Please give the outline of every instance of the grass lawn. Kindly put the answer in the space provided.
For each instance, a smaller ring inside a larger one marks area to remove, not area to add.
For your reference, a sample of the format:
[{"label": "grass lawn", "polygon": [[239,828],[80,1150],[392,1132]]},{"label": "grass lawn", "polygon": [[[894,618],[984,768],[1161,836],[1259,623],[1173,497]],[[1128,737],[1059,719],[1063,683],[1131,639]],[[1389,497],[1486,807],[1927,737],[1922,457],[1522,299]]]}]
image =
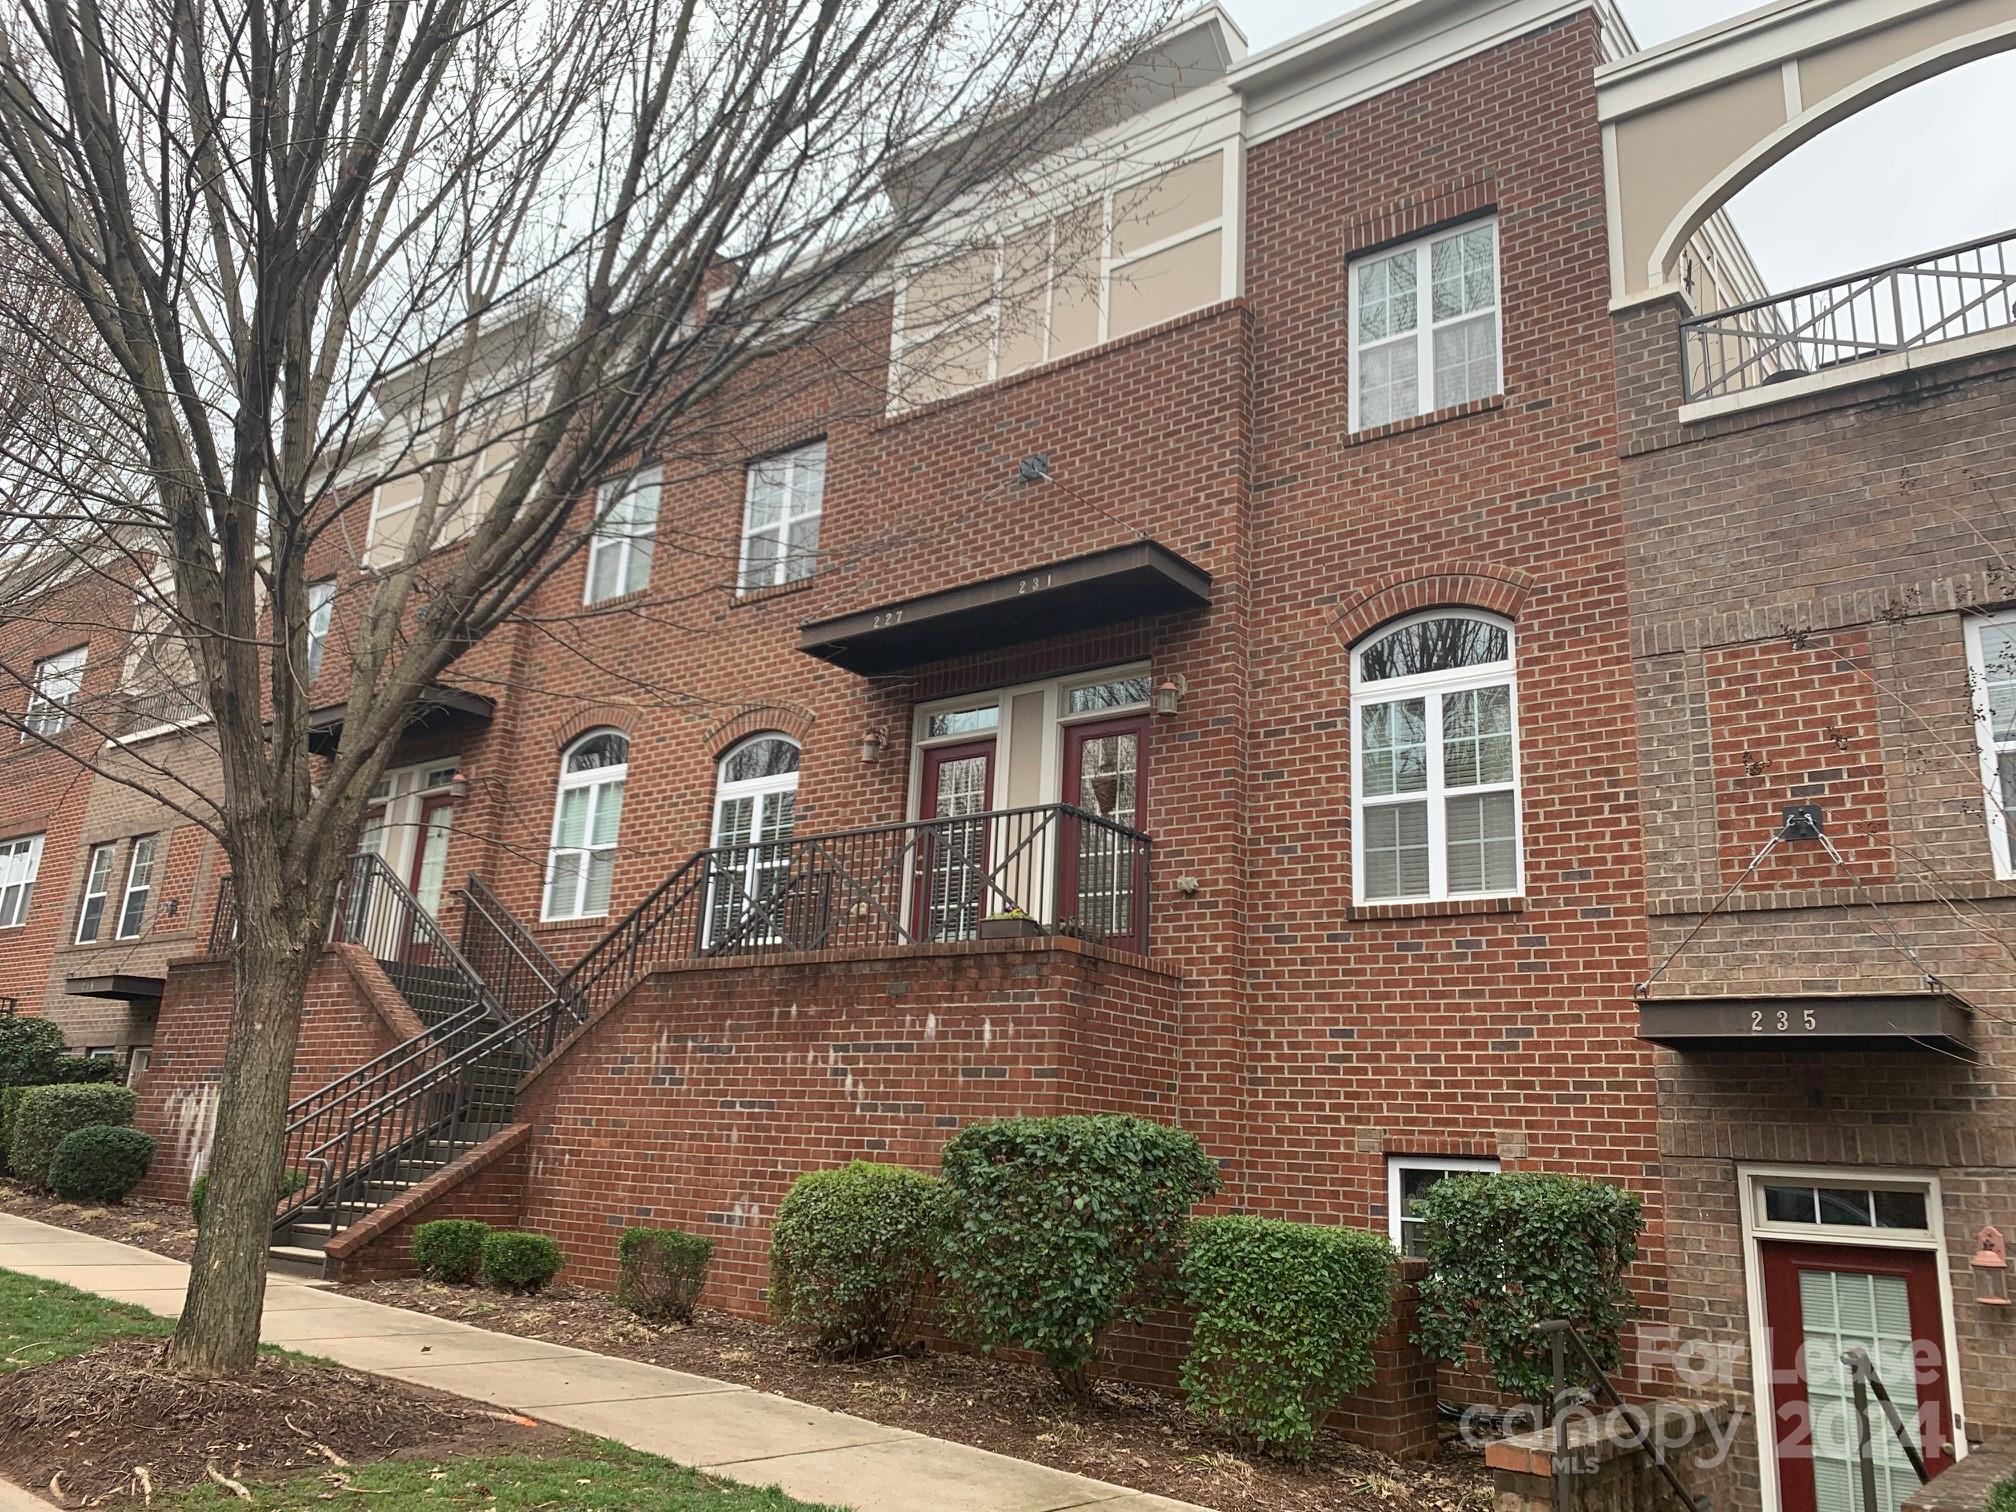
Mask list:
[{"label": "grass lawn", "polygon": [[273,1488],[253,1487],[249,1504],[213,1486],[155,1503],[156,1508],[219,1511],[246,1508],[346,1508],[382,1510],[471,1508],[515,1512],[562,1508],[588,1512],[840,1512],[793,1499],[774,1489],[757,1489],[721,1481],[618,1444],[581,1436],[567,1453],[549,1457],[517,1456],[388,1462],[334,1474],[316,1474]]},{"label": "grass lawn", "polygon": [[166,1335],[172,1331],[173,1321],[158,1317],[137,1306],[110,1300],[60,1284],[0,1269],[0,1374],[83,1353],[110,1339],[135,1335]]}]

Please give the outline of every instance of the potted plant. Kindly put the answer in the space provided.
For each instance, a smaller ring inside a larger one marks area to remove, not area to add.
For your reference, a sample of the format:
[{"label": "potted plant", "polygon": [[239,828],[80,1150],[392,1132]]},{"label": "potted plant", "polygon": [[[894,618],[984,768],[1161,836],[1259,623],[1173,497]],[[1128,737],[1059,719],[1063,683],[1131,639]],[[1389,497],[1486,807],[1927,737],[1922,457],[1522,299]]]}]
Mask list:
[{"label": "potted plant", "polygon": [[978,937],[983,940],[1034,938],[1041,934],[1041,925],[1022,908],[986,915],[978,925]]}]

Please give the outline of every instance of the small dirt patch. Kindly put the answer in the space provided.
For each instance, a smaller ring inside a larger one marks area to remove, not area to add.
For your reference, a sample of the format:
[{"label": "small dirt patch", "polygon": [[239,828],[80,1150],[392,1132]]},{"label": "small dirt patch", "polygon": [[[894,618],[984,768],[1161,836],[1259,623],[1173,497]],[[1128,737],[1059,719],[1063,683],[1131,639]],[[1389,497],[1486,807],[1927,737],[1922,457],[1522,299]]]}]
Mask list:
[{"label": "small dirt patch", "polygon": [[1125,1382],[1101,1381],[1089,1403],[1072,1403],[1040,1371],[1020,1364],[945,1353],[846,1363],[822,1362],[791,1334],[769,1325],[703,1308],[691,1327],[648,1326],[601,1293],[561,1286],[533,1298],[412,1281],[383,1281],[342,1288],[344,1293],[516,1334],[694,1372],[1130,1487],[1235,1512],[1488,1512],[1493,1500],[1479,1455],[1452,1448],[1426,1464],[1395,1461],[1325,1433],[1312,1466],[1299,1470],[1241,1452],[1191,1419],[1179,1400]]},{"label": "small dirt patch", "polygon": [[35,1191],[11,1179],[0,1179],[0,1211],[98,1237],[124,1242],[186,1263],[194,1254],[197,1228],[186,1205],[132,1198],[120,1204],[70,1202]]},{"label": "small dirt patch", "polygon": [[336,1367],[264,1354],[250,1377],[225,1381],[191,1381],[163,1369],[165,1345],[159,1339],[122,1339],[80,1355],[0,1376],[0,1473],[66,1507],[134,1503],[208,1483],[265,1483],[325,1470],[338,1490],[347,1467],[418,1454],[454,1456],[556,1449],[568,1438],[558,1430],[500,1414],[476,1404]]}]

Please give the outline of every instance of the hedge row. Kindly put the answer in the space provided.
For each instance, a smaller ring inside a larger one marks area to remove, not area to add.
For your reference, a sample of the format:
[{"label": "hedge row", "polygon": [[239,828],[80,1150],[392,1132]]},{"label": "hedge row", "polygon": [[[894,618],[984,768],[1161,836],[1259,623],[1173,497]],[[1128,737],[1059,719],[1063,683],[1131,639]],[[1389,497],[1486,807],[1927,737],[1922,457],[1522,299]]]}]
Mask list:
[{"label": "hedge row", "polygon": [[[58,1149],[68,1134],[94,1126],[122,1128],[130,1124],[134,1109],[134,1093],[122,1086],[82,1084],[8,1089],[12,1115],[7,1118],[7,1164],[12,1175],[35,1187],[48,1188]],[[145,1174],[146,1162],[142,1161],[132,1183],[112,1196],[121,1196]],[[145,1154],[151,1159],[151,1140]]]}]

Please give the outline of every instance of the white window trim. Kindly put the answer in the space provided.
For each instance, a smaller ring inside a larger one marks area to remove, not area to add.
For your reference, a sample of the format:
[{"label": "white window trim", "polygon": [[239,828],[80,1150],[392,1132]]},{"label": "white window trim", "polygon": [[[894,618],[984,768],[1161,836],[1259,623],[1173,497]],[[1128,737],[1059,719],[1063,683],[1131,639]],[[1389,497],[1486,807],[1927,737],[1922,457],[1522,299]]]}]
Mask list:
[{"label": "white window trim", "polygon": [[[116,842],[105,842],[92,846],[87,857],[85,887],[80,899],[74,943],[82,945],[96,943],[104,936],[104,910],[101,906],[96,928],[88,939],[83,931],[93,898],[108,902],[113,858],[117,847]],[[105,862],[103,876],[98,873],[97,864],[101,855]]]},{"label": "white window trim", "polygon": [[[1963,1373],[1960,1367],[1951,1267],[1947,1254],[1940,1178],[1932,1174],[1895,1169],[1738,1164],[1736,1176],[1744,1261],[1749,1353],[1752,1360],[1770,1359],[1765,1313],[1761,1242],[1796,1242],[1925,1251],[1936,1255],[1949,1406],[1954,1430],[1954,1454],[1957,1461],[1968,1454]],[[1926,1191],[1930,1232],[1849,1228],[1817,1225],[1762,1225],[1761,1186],[1767,1181],[1792,1181],[1820,1185],[1912,1187]],[[1774,1430],[1776,1409],[1770,1370],[1753,1370],[1753,1414],[1762,1496],[1760,1512],[1781,1512]]]},{"label": "white window trim", "polygon": [[0,880],[0,905],[18,888],[22,895],[19,917],[11,923],[0,922],[0,930],[25,927],[37,881],[45,836],[40,834],[14,836],[0,844],[0,879],[5,877],[11,858],[23,854],[27,858],[23,875],[11,881]]},{"label": "white window trim", "polygon": [[[1514,624],[1501,616],[1474,609],[1447,606],[1388,621],[1364,635],[1351,651],[1352,697],[1350,719],[1354,904],[1373,906],[1518,898],[1524,890],[1524,806],[1518,688],[1518,638]],[[1388,635],[1411,624],[1444,618],[1474,619],[1501,626],[1507,636],[1508,657],[1502,662],[1362,683],[1360,672],[1363,651]],[[1450,789],[1442,783],[1441,701],[1443,694],[1506,685],[1512,760],[1511,781]],[[1501,890],[1452,893],[1447,889],[1446,808],[1449,797],[1486,794],[1509,790],[1514,804],[1514,876],[1512,886]],[[1427,784],[1419,793],[1397,794],[1367,802],[1364,796],[1362,711],[1369,707],[1418,697],[1424,700]],[[1386,807],[1426,800],[1428,812],[1429,888],[1426,894],[1373,898],[1365,895],[1365,811],[1372,807]]]},{"label": "white window trim", "polygon": [[1395,1249],[1404,1255],[1404,1225],[1401,1207],[1402,1175],[1407,1172],[1428,1170],[1451,1173],[1499,1174],[1502,1168],[1500,1160],[1494,1157],[1420,1155],[1388,1155],[1386,1159],[1388,1236]]},{"label": "white window trim", "polygon": [[[114,939],[123,941],[140,938],[145,933],[145,911],[151,900],[153,877],[157,862],[158,835],[135,836],[129,847],[127,876],[114,926]],[[146,855],[147,867],[145,883],[137,890],[142,891],[141,916],[130,934],[126,928],[127,913],[136,890],[135,880],[143,842],[147,845]]]},{"label": "white window trim", "polygon": [[[1406,242],[1377,247],[1352,257],[1349,270],[1349,304],[1346,323],[1350,429],[1353,434],[1367,428],[1360,415],[1360,342],[1357,336],[1357,315],[1360,305],[1360,279],[1366,266],[1408,251],[1417,257],[1416,280],[1417,320],[1411,335],[1416,345],[1418,409],[1411,415],[1380,423],[1401,424],[1447,407],[1436,398],[1433,337],[1438,325],[1432,318],[1432,245],[1486,225],[1493,231],[1494,300],[1490,308],[1495,320],[1494,369],[1495,382],[1488,398],[1504,394],[1504,367],[1503,238],[1496,213],[1459,222]],[[1438,323],[1443,326],[1467,322],[1486,313],[1480,308]],[[1380,348],[1399,345],[1404,338],[1395,336],[1370,344]]]},{"label": "white window trim", "polygon": [[[740,885],[745,898],[766,843],[759,839],[770,800],[790,793],[794,800],[798,790],[803,750],[800,742],[779,730],[759,731],[734,743],[716,763],[716,786],[710,828],[710,850],[725,846],[723,819],[726,804],[742,798],[753,798],[751,837],[745,847]],[[789,772],[760,777],[730,780],[725,777],[727,766],[737,753],[757,743],[772,740],[779,741],[800,753],[800,765]],[[711,861],[704,927],[711,941],[715,905],[714,879],[728,874]],[[744,937],[745,943],[776,943],[782,939],[781,921],[772,920],[778,927],[765,935]],[[779,840],[767,844],[786,845],[790,837]]]},{"label": "white window trim", "polygon": [[1994,736],[1993,715],[1987,695],[1987,673],[1982,631],[1994,627],[2016,628],[2016,609],[1997,613],[1966,617],[1964,621],[1972,713],[1994,873],[2000,880],[2016,879],[2016,843],[2012,843],[2011,816],[2004,811],[2000,796],[1998,756],[2005,752],[2016,752],[2016,738],[1998,744]]},{"label": "white window trim", "polygon": [[336,583],[334,579],[325,579],[308,585],[306,592],[308,609],[304,663],[305,682],[312,684],[319,675],[332,622]]},{"label": "white window trim", "polygon": [[128,1063],[124,1084],[130,1088],[135,1085],[137,1079],[151,1069],[151,1056],[152,1044],[130,1046],[127,1058]]},{"label": "white window trim", "polygon": [[[769,582],[753,583],[749,580],[752,542],[757,533],[777,535],[781,549],[795,527],[807,521],[818,521],[823,536],[823,506],[829,456],[824,438],[754,459],[745,468],[745,495],[736,579],[737,595],[745,595],[809,579],[815,573],[807,572],[793,578],[788,572],[793,559],[780,550]],[[781,464],[785,468],[784,510],[777,520],[761,528],[753,526],[757,469]],[[815,507],[801,511],[795,508],[800,496],[798,482],[807,460],[816,450],[820,460],[820,488]],[[813,551],[815,566],[819,548],[815,541]]]},{"label": "white window trim", "polygon": [[[617,600],[649,586],[653,557],[640,551],[638,543],[646,538],[654,542],[663,500],[661,469],[656,465],[641,469],[627,477],[603,483],[597,490],[595,530],[590,539],[583,591],[583,607]],[[637,521],[628,519],[618,528],[612,528],[611,515],[619,503],[644,493],[648,489],[653,493],[648,528],[640,529]],[[611,552],[618,555],[615,591],[596,597],[594,590],[598,564]],[[640,557],[643,561],[643,577],[633,585],[630,577]]]},{"label": "white window trim", "polygon": [[[27,706],[23,715],[20,739],[25,742],[33,736],[46,738],[63,733],[75,722],[75,704],[81,696],[88,662],[87,644],[73,647],[35,662]],[[49,696],[46,686],[60,666],[67,683],[74,670],[75,685],[60,699]],[[74,658],[74,669],[67,666]]]},{"label": "white window trim", "polygon": [[[1221,233],[1218,302],[1238,297],[1242,281],[1242,247],[1244,144],[1237,136],[1173,155],[1123,182],[1099,190],[1101,220],[1098,251],[1097,330],[1093,345],[1063,355],[1051,352],[1055,289],[1057,224],[1076,207],[1065,203],[1044,209],[1048,249],[1043,295],[1044,351],[1026,372],[1067,356],[1081,356],[1114,340],[1110,332],[1113,276],[1138,261],[1214,232]],[[1121,256],[1113,255],[1114,200],[1152,181],[1215,153],[1221,154],[1222,179],[1219,216]],[[908,278],[897,291],[893,313],[889,408],[893,413],[909,406],[904,399],[905,352],[981,319],[990,324],[985,378],[971,390],[959,390],[941,397],[954,398],[1000,380],[1001,296],[1007,242],[1035,228],[1025,221],[976,235],[973,250],[979,250],[990,236],[995,257],[993,287],[985,308],[912,331],[904,323]]]},{"label": "white window trim", "polygon": [[[562,806],[567,793],[582,788],[598,788],[619,783],[625,785],[627,801],[627,749],[630,737],[626,732],[608,727],[597,727],[570,741],[562,752],[546,866],[541,889],[541,922],[568,921],[608,917],[608,907],[592,912],[584,910],[590,867],[584,863],[577,874],[573,909],[565,912],[552,911],[552,884],[562,848],[559,843]],[[581,773],[567,770],[572,754],[585,743],[607,734],[616,734],[626,742],[626,761],[619,766],[602,767]],[[603,794],[592,794],[583,831],[584,837],[592,837]],[[617,851],[621,839],[606,846],[587,844],[565,848],[588,859],[601,850]]]}]

